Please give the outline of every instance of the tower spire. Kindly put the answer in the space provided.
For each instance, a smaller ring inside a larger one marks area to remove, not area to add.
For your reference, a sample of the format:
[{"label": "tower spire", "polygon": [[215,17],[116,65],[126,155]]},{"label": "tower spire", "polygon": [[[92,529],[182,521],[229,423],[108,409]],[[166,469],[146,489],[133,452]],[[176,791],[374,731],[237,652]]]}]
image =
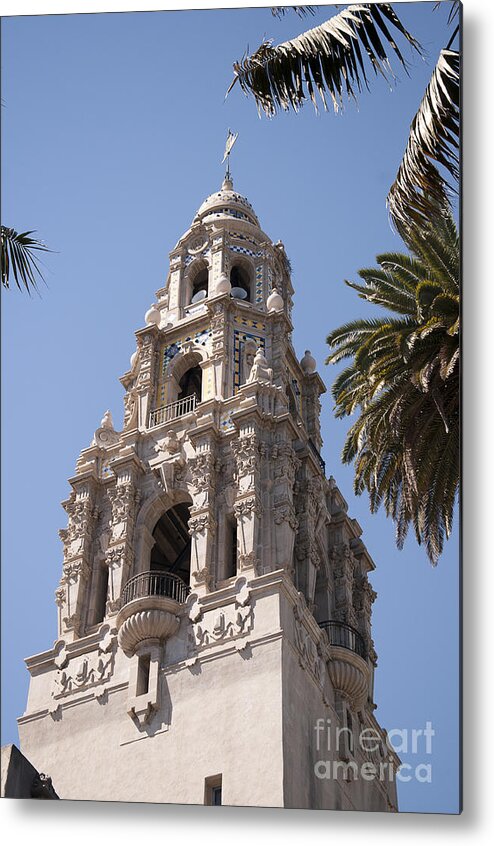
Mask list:
[{"label": "tower spire", "polygon": [[231,177],[230,164],[230,157],[231,151],[238,137],[238,133],[233,133],[229,128],[227,137],[224,154],[222,161],[222,163],[227,162],[224,183],[228,182],[229,183],[234,184]]}]

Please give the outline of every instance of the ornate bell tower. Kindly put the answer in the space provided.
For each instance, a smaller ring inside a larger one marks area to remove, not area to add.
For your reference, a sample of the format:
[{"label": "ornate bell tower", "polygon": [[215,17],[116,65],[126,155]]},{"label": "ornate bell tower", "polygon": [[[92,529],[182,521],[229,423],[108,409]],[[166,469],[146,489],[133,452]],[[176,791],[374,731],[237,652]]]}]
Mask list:
[{"label": "ornate bell tower", "polygon": [[[374,716],[373,679],[376,656],[371,635],[371,606],[375,596],[366,575],[374,566],[332,476],[327,480],[321,455],[320,396],[325,390],[309,350],[298,360],[291,342],[292,288],[289,263],[282,242],[274,244],[262,230],[250,202],[235,191],[229,173],[220,190],[208,197],[170,255],[169,277],[136,334],[137,348],[121,381],[125,391],[123,429],[117,432],[107,411],[89,447],[80,452],[65,508],[69,525],[60,531],[64,557],[61,581],[56,593],[59,633],[53,648],[27,659],[31,680],[27,711],[19,720],[22,750],[36,766],[51,775],[62,798],[373,810],[397,810],[394,774],[398,762]],[[360,776],[364,765],[378,773],[374,779]]]}]

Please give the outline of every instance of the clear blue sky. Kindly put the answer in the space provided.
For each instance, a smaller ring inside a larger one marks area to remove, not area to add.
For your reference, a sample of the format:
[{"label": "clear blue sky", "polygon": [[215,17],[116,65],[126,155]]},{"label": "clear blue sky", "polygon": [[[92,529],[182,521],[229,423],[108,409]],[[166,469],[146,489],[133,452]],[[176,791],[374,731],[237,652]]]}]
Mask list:
[{"label": "clear blue sky", "polygon": [[[123,389],[118,381],[135,347],[134,334],[167,274],[169,252],[188,226],[203,198],[218,187],[222,177],[221,156],[228,126],[240,133],[231,161],[236,188],[249,198],[270,238],[283,240],[293,266],[295,342],[299,354],[311,347],[328,388],[337,372],[325,366],[327,331],[371,309],[342,283],[373,262],[377,253],[402,247],[388,224],[385,203],[415,113],[439,51],[448,39],[446,7],[434,12],[432,3],[396,3],[401,19],[429,52],[427,63],[404,48],[410,63],[410,78],[396,66],[399,79],[393,91],[380,79],[341,115],[316,115],[308,104],[300,114],[258,119],[254,102],[235,89],[224,103],[233,61],[258,45],[264,35],[283,41],[334,12],[321,6],[313,22],[301,21],[292,13],[279,22],[267,9],[27,17],[2,20],[2,222],[19,230],[34,228],[55,252],[46,258],[48,288],[32,299],[15,291],[3,296],[3,550],[2,593],[3,675],[2,742],[17,742],[16,718],[25,710],[28,678],[22,659],[50,647],[56,638],[56,612],[53,595],[60,576],[62,559],[57,530],[66,524],[59,502],[67,496],[78,452],[88,445],[105,409],[111,408],[117,428],[121,425]],[[374,607],[374,637],[379,658],[376,682],[377,717],[386,728],[421,729],[430,720],[435,731],[432,755],[401,752],[403,761],[432,764],[432,782],[400,784],[400,810],[451,812],[458,808],[458,530],[435,570],[411,537],[402,553],[395,548],[393,524],[382,515],[371,516],[366,498],[352,496],[352,472],[339,458],[348,423],[333,420],[330,392],[323,397],[324,457],[364,531],[364,539],[378,566],[371,580],[379,595]]]}]

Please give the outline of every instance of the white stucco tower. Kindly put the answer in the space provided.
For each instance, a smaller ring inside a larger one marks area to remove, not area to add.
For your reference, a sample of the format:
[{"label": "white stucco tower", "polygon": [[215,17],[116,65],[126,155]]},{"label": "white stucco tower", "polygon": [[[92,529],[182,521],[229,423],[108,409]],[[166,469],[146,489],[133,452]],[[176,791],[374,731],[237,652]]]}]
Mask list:
[{"label": "white stucco tower", "polygon": [[374,717],[373,678],[376,657],[371,636],[371,606],[375,596],[367,578],[373,564],[332,476],[327,480],[321,455],[320,396],[325,390],[308,350],[299,361],[291,342],[292,283],[285,248],[263,232],[253,208],[228,179],[201,205],[190,227],[171,252],[169,276],[145,318],[128,371],[122,378],[125,412],[122,432],[116,431],[108,411],[89,446],[80,453],[65,508],[69,525],[59,533],[63,543],[63,573],[56,595],[59,635],[53,647],[26,660],[32,678],[26,712],[19,720],[21,748],[37,769],[50,774],[61,798],[342,809],[397,810],[393,775],[397,761]]}]

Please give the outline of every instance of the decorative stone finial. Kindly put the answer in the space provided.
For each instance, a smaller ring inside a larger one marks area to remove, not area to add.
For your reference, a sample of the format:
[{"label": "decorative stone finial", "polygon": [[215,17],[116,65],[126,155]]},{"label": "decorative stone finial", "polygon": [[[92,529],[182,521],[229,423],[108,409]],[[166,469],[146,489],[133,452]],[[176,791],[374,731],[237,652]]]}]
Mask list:
[{"label": "decorative stone finial", "polygon": [[115,431],[111,413],[108,409],[102,418],[100,426],[96,431],[93,439],[92,446],[108,447],[113,445],[119,441],[119,434]]},{"label": "decorative stone finial", "polygon": [[283,310],[284,304],[283,299],[279,293],[276,288],[273,288],[267,300],[266,305],[269,312],[275,312]]},{"label": "decorative stone finial", "polygon": [[155,302],[146,313],[145,316],[145,321],[146,325],[153,325],[159,326],[161,319],[161,313]]},{"label": "decorative stone finial", "polygon": [[111,413],[108,409],[104,414],[104,415],[101,421],[101,428],[107,429],[115,432]]},{"label": "decorative stone finial", "polygon": [[222,187],[221,190],[226,190],[230,191],[233,190],[233,179],[229,176],[225,176],[225,177],[222,183]]},{"label": "decorative stone finial", "polygon": [[310,350],[306,350],[304,355],[300,362],[303,372],[308,375],[315,372],[316,368],[316,361],[312,355]]}]

